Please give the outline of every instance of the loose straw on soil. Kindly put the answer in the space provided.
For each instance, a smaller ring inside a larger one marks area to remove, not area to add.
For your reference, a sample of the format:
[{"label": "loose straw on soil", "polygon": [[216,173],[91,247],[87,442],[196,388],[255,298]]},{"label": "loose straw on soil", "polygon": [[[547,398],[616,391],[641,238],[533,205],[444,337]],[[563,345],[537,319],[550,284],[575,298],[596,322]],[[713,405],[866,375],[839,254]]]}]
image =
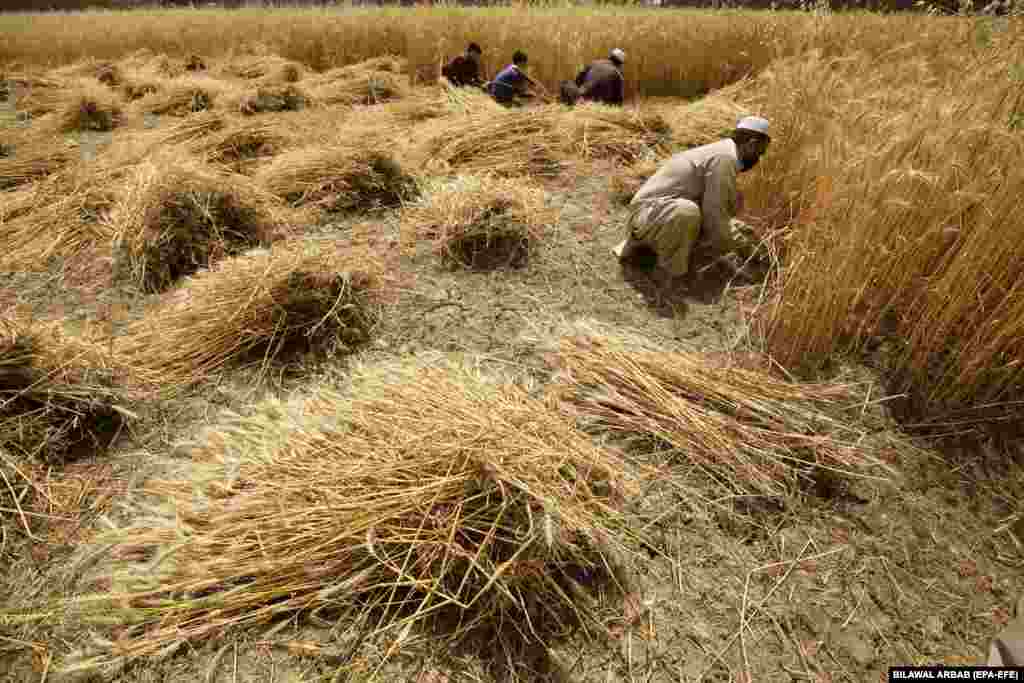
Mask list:
[{"label": "loose straw on soil", "polygon": [[599,336],[570,336],[561,340],[556,363],[561,372],[556,393],[564,399],[567,409],[595,427],[636,443],[642,449],[665,452],[674,459],[696,467],[731,492],[782,495],[794,492],[798,478],[816,467],[851,475],[863,475],[882,464],[857,445],[862,434],[843,410],[863,406],[849,386],[795,383],[781,380],[761,370],[716,367],[700,354],[662,352]]},{"label": "loose straw on soil", "polygon": [[266,245],[279,236],[273,213],[268,209],[273,200],[243,177],[219,173],[187,158],[173,158],[169,155],[141,163],[127,180],[118,200],[105,222],[114,238],[119,257],[121,270],[135,285],[148,292],[161,291],[171,286],[180,278],[208,266],[217,259],[259,245]]},{"label": "loose straw on soil", "polygon": [[617,169],[610,179],[610,190],[615,201],[622,205],[629,205],[637,191],[659,168],[661,160],[650,158],[643,158],[633,163]]},{"label": "loose straw on soil", "polygon": [[418,191],[414,179],[403,170],[400,164],[381,148],[360,146],[359,140],[350,144],[312,145],[281,154],[256,173],[255,180],[270,192],[294,205],[314,204],[327,210],[366,209],[395,206],[415,196]]},{"label": "loose straw on soil", "polygon": [[54,326],[30,326],[19,323],[2,323],[0,327],[0,449],[24,459],[35,459],[53,464],[106,449],[121,428],[127,414],[123,407],[128,396],[115,385],[115,372],[102,342],[69,337]]},{"label": "loose straw on soil", "polygon": [[294,407],[274,399],[201,439],[192,453],[197,479],[156,483],[150,488],[174,508],[169,518],[112,533],[115,555],[159,558],[153,569],[113,576],[117,592],[75,601],[98,621],[130,627],[116,645],[109,643],[96,659],[79,662],[77,669],[113,665],[166,652],[182,641],[197,641],[298,615],[315,614],[394,653],[399,648],[469,646],[497,665],[520,665],[578,629],[598,626],[599,598],[625,589],[635,552],[622,506],[640,490],[637,470],[619,456],[592,443],[564,417],[520,387],[482,378],[472,368],[419,362],[356,369],[348,397],[320,387]]},{"label": "loose straw on soil", "polygon": [[403,232],[407,239],[427,239],[433,243],[435,252],[447,261],[479,269],[522,265],[531,252],[543,238],[546,230],[556,218],[546,206],[543,190],[513,179],[462,176],[432,192],[421,201],[403,211]]},{"label": "loose straw on soil", "polygon": [[225,259],[185,280],[177,290],[167,293],[150,313],[127,327],[121,351],[138,369],[143,380],[170,391],[200,380],[227,365],[290,360],[303,353],[343,351],[366,341],[375,324],[381,279],[371,255],[353,256],[350,260],[336,253],[303,251],[302,245],[279,244],[272,250],[262,250]]}]

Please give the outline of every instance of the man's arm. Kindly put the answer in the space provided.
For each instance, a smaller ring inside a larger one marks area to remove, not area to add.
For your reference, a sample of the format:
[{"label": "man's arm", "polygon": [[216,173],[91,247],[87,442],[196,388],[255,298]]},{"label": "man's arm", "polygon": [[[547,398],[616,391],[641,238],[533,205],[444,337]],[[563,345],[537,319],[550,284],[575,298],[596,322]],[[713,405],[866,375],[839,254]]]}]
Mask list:
[{"label": "man's arm", "polygon": [[736,246],[732,234],[730,222],[736,214],[736,181],[737,173],[735,160],[728,156],[723,155],[710,159],[705,174],[705,185],[701,208],[702,216],[702,228],[705,237],[713,246],[720,256],[732,251]]},{"label": "man's arm", "polygon": [[590,66],[587,66],[579,72],[575,80],[576,86],[582,88],[585,82],[590,70]]}]

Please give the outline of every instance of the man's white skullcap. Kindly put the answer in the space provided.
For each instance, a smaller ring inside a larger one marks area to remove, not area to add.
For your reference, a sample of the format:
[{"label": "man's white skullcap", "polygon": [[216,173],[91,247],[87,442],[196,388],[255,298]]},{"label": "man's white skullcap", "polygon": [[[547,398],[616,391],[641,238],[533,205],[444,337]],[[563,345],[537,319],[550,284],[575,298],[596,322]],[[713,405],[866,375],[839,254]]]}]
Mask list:
[{"label": "man's white skullcap", "polygon": [[749,116],[741,119],[737,125],[737,129],[749,130],[767,136],[769,135],[769,121],[765,118],[754,116]]},{"label": "man's white skullcap", "polygon": [[625,55],[624,51],[619,48],[615,48],[610,52],[610,57],[624,64],[626,55]]}]

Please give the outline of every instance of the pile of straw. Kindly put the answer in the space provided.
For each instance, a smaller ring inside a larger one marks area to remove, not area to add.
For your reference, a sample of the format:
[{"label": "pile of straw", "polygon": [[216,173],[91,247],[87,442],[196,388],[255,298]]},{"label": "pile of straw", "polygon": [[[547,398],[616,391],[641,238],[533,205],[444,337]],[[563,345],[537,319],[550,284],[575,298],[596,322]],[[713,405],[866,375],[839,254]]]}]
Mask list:
[{"label": "pile of straw", "polygon": [[244,115],[288,111],[298,111],[306,107],[310,97],[299,87],[290,84],[288,85],[280,85],[260,86],[254,91],[246,92],[237,98],[237,103],[232,103],[232,107]]},{"label": "pile of straw", "polygon": [[109,245],[111,235],[101,221],[114,202],[118,174],[91,167],[87,173],[80,165],[71,165],[62,171],[34,184],[13,200],[0,234],[0,270],[14,269],[43,270],[51,258],[69,258],[83,253],[93,247]]},{"label": "pile of straw", "polygon": [[93,79],[107,86],[114,87],[120,85],[123,79],[123,74],[119,64],[91,59],[90,59],[55,70],[50,74],[58,79]]},{"label": "pile of straw", "polygon": [[658,454],[696,469],[731,493],[779,496],[798,492],[802,480],[811,480],[821,470],[861,477],[873,468],[884,469],[884,465],[858,444],[864,435],[847,409],[861,410],[863,403],[849,385],[801,384],[779,379],[763,370],[716,366],[700,354],[662,352],[630,341],[591,334],[563,337],[555,363],[561,372],[556,382],[556,395],[564,400],[565,409],[593,429],[609,432],[643,451]]},{"label": "pile of straw", "polygon": [[225,76],[249,80],[261,79],[267,82],[277,82],[294,83],[302,79],[305,69],[301,64],[273,55],[265,56],[246,56],[229,61],[220,68],[220,73]]},{"label": "pile of straw", "polygon": [[119,404],[123,404],[128,396],[115,384],[115,372],[107,361],[102,342],[71,338],[54,326],[46,327],[7,322],[0,324],[0,448],[21,458],[56,463],[92,454],[107,448],[118,435],[128,414]]},{"label": "pile of straw", "polygon": [[121,92],[124,98],[129,101],[135,101],[156,93],[160,91],[162,82],[157,79],[134,76],[127,79],[121,84]]},{"label": "pile of straw", "polygon": [[[471,109],[466,116],[457,116],[439,123],[423,149],[427,162],[477,172],[492,172],[504,175],[555,175],[561,170],[564,162],[574,158],[635,160],[650,152],[667,149],[671,138],[670,127],[659,114],[636,112],[594,104],[589,104],[569,109],[558,106],[548,106],[525,110],[495,110],[489,105]],[[470,103],[482,96],[464,93],[461,97]]]},{"label": "pile of straw", "polygon": [[311,80],[308,86],[311,102],[320,107],[372,105],[398,100],[407,97],[411,92],[407,81],[404,77],[385,72],[373,71],[350,71],[342,69],[325,73],[321,77]]},{"label": "pile of straw", "polygon": [[98,84],[86,82],[79,82],[56,111],[57,120],[56,129],[61,132],[86,131],[110,131],[121,124],[123,115],[119,99],[114,93]]},{"label": "pile of straw", "polygon": [[121,351],[139,371],[142,380],[168,392],[201,380],[228,365],[290,361],[304,354],[344,351],[367,341],[377,319],[377,294],[380,278],[370,257],[348,258],[339,253],[304,251],[301,245],[278,244],[273,250],[262,250],[228,258],[186,279],[176,291],[166,293],[156,309],[127,327]]},{"label": "pile of straw", "polygon": [[372,147],[361,147],[354,144],[312,145],[281,154],[256,173],[255,180],[270,192],[295,206],[309,204],[331,211],[392,207],[414,197],[418,191],[415,180],[403,170],[400,164],[383,150]]},{"label": "pile of straw", "polygon": [[435,252],[446,261],[475,269],[522,266],[555,219],[552,211],[546,207],[543,190],[515,180],[484,176],[480,177],[460,176],[452,182],[442,186],[403,211],[403,231],[408,239],[427,239],[433,243]]},{"label": "pile of straw", "polygon": [[625,592],[637,554],[622,507],[640,491],[640,476],[619,456],[592,443],[566,419],[520,387],[484,378],[468,367],[429,365],[422,361],[356,370],[348,396],[322,386],[295,406],[273,399],[202,438],[191,453],[199,479],[164,482],[153,488],[176,513],[111,533],[115,556],[160,557],[158,574],[150,565],[113,574],[114,592],[75,601],[87,617],[128,626],[123,638],[106,644],[98,657],[78,662],[77,669],[113,666],[251,627],[308,615],[328,620],[354,640],[381,647],[387,660],[401,650],[475,651],[496,669],[529,667],[551,647],[580,631],[601,633],[600,602]]},{"label": "pile of straw", "polygon": [[272,242],[279,228],[269,207],[271,200],[243,177],[221,173],[185,158],[168,156],[142,162],[127,179],[115,204],[105,222],[114,238],[118,259],[118,276],[125,277],[146,292],[159,292],[171,286],[180,278],[207,267],[217,259]]},{"label": "pile of straw", "polygon": [[454,168],[466,172],[486,174],[491,173],[507,177],[525,175],[554,177],[564,169],[560,159],[567,144],[557,128],[557,117],[552,110],[516,111],[490,109],[439,122],[432,127],[433,135],[423,144],[423,155],[429,165],[440,164],[442,168]]},{"label": "pile of straw", "polygon": [[739,119],[753,112],[735,102],[734,98],[744,91],[734,86],[730,87],[691,103],[654,108],[671,126],[673,143],[677,148],[686,149],[711,143],[730,135]]},{"label": "pile of straw", "polygon": [[235,90],[231,85],[218,80],[202,76],[188,76],[176,79],[160,90],[144,97],[136,102],[136,106],[141,113],[159,115],[183,116],[213,108],[218,100]]},{"label": "pile of straw", "polygon": [[28,184],[54,173],[78,157],[78,150],[74,145],[62,139],[52,138],[15,144],[13,155],[0,159],[0,191]]},{"label": "pile of straw", "polygon": [[194,138],[186,146],[189,151],[207,162],[224,165],[238,172],[250,170],[258,160],[275,155],[286,149],[292,141],[292,136],[288,134],[288,127],[278,120],[232,121],[225,127],[210,134]]},{"label": "pile of straw", "polygon": [[559,135],[572,143],[574,154],[585,159],[597,158],[633,161],[652,151],[666,151],[672,139],[672,129],[664,118],[656,113],[634,110],[591,103],[587,103],[559,113]]}]

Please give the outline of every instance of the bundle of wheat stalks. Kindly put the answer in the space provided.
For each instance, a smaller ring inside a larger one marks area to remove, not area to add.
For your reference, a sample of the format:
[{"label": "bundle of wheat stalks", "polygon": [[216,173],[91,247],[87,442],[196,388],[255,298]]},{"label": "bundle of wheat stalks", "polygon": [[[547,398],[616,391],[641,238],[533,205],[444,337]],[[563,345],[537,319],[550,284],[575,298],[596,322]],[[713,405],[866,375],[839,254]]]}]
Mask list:
[{"label": "bundle of wheat stalks", "polygon": [[25,270],[45,269],[48,259],[73,257],[95,246],[109,245],[111,235],[103,220],[116,198],[116,184],[121,171],[94,167],[87,170],[77,164],[71,164],[63,170],[33,184],[18,194],[6,209],[9,213],[2,220],[3,230],[0,234],[0,270],[14,269]]},{"label": "bundle of wheat stalks", "polygon": [[136,110],[144,114],[182,116],[214,108],[223,99],[229,99],[232,95],[236,96],[240,89],[236,85],[205,76],[182,76],[166,83],[163,87],[141,98],[134,103]]},{"label": "bundle of wheat stalks", "polygon": [[611,432],[644,450],[660,452],[701,471],[709,478],[732,492],[780,495],[797,492],[801,478],[819,468],[853,476],[885,471],[884,466],[870,451],[859,446],[863,433],[845,410],[862,406],[851,386],[828,384],[801,384],[779,379],[762,370],[715,366],[700,354],[663,352],[621,339],[581,334],[561,339],[556,362],[560,372],[557,391],[569,411],[594,428]]},{"label": "bundle of wheat stalks", "polygon": [[254,175],[255,180],[268,191],[294,205],[313,204],[326,210],[368,209],[395,206],[419,193],[415,181],[385,150],[362,140],[324,145],[311,145],[282,154],[272,160]]},{"label": "bundle of wheat stalks", "polygon": [[244,92],[229,99],[227,108],[235,110],[246,116],[262,113],[271,113],[287,111],[298,111],[305,108],[311,97],[301,88],[293,84],[284,85],[262,85],[253,90]]},{"label": "bundle of wheat stalks", "polygon": [[60,138],[49,138],[37,140],[28,140],[16,142],[10,155],[0,159],[0,191],[28,184],[53,173],[70,162],[78,156],[77,148],[72,144]]},{"label": "bundle of wheat stalks", "polygon": [[280,243],[271,250],[259,250],[225,259],[187,279],[175,290],[164,294],[162,300],[143,318],[127,325],[118,350],[137,370],[142,381],[171,392],[209,376],[226,365],[287,361],[302,353],[345,351],[368,340],[378,317],[378,295],[382,280],[372,255],[321,251],[298,244]]},{"label": "bundle of wheat stalks", "polygon": [[78,81],[64,96],[64,100],[55,113],[57,132],[86,131],[111,131],[122,123],[123,115],[120,101],[116,93],[109,90],[99,83]]},{"label": "bundle of wheat stalks", "polygon": [[271,208],[275,201],[243,176],[232,175],[207,167],[189,158],[171,153],[141,162],[126,180],[104,223],[113,237],[119,262],[119,273],[146,292],[159,292],[171,287],[177,280],[211,264],[218,259],[255,246],[267,245],[280,236],[281,229]]},{"label": "bundle of wheat stalks", "polygon": [[447,261],[479,269],[521,265],[555,219],[553,211],[546,207],[543,189],[512,179],[505,179],[492,176],[460,176],[431,192],[421,201],[404,209],[402,227],[405,240],[429,239],[434,245],[434,251]]},{"label": "bundle of wheat stalks", "polygon": [[124,529],[110,537],[120,557],[160,557],[159,570],[114,575],[116,592],[75,602],[102,621],[129,626],[125,636],[94,659],[79,663],[82,669],[158,654],[184,641],[196,640],[294,615],[318,615],[378,643],[382,636],[406,650],[428,637],[431,647],[472,643],[481,655],[522,665],[525,652],[571,634],[577,627],[600,627],[595,617],[599,595],[623,588],[634,552],[623,502],[640,491],[637,470],[612,451],[597,447],[566,418],[518,386],[481,377],[474,368],[419,361],[355,370],[347,396],[321,386],[295,406],[272,400],[204,438],[192,452],[199,479],[158,484],[153,487],[175,510],[165,522]]},{"label": "bundle of wheat stalks", "polygon": [[481,110],[438,123],[431,138],[424,145],[424,155],[428,162],[439,162],[443,165],[478,172],[492,172],[504,175],[553,175],[559,172],[567,160],[603,158],[633,160],[651,150],[665,149],[672,133],[662,116],[593,104],[589,104],[569,109],[556,105],[524,110]]},{"label": "bundle of wheat stalks", "polygon": [[190,141],[186,147],[191,153],[209,163],[225,165],[238,172],[251,170],[259,160],[273,156],[286,149],[296,137],[287,121],[277,119],[263,120],[230,120],[223,128],[208,135],[198,137]]},{"label": "bundle of wheat stalks", "polygon": [[300,64],[275,55],[255,55],[234,58],[229,60],[219,68],[220,74],[230,77],[251,80],[261,80],[267,82],[295,83],[302,79],[306,69]]},{"label": "bundle of wheat stalks", "polygon": [[353,67],[345,67],[327,72],[316,78],[309,81],[307,85],[311,101],[318,107],[372,105],[401,99],[409,95],[410,89],[406,78],[396,74]]},{"label": "bundle of wheat stalks", "polygon": [[0,449],[22,458],[33,458],[52,464],[104,450],[119,433],[128,413],[124,408],[129,396],[116,385],[117,371],[101,341],[69,337],[55,326],[32,325],[14,321],[0,322]]},{"label": "bundle of wheat stalks", "polygon": [[119,86],[123,80],[123,74],[119,64],[93,59],[87,59],[52,71],[50,75],[58,80],[71,79],[85,79],[98,82],[111,87]]},{"label": "bundle of wheat stalks", "polygon": [[677,148],[687,149],[711,143],[730,135],[741,118],[752,113],[749,108],[737,102],[749,99],[749,91],[753,86],[745,81],[715,92],[694,102],[679,105],[657,106],[652,109],[666,120],[671,128],[671,142]]}]

